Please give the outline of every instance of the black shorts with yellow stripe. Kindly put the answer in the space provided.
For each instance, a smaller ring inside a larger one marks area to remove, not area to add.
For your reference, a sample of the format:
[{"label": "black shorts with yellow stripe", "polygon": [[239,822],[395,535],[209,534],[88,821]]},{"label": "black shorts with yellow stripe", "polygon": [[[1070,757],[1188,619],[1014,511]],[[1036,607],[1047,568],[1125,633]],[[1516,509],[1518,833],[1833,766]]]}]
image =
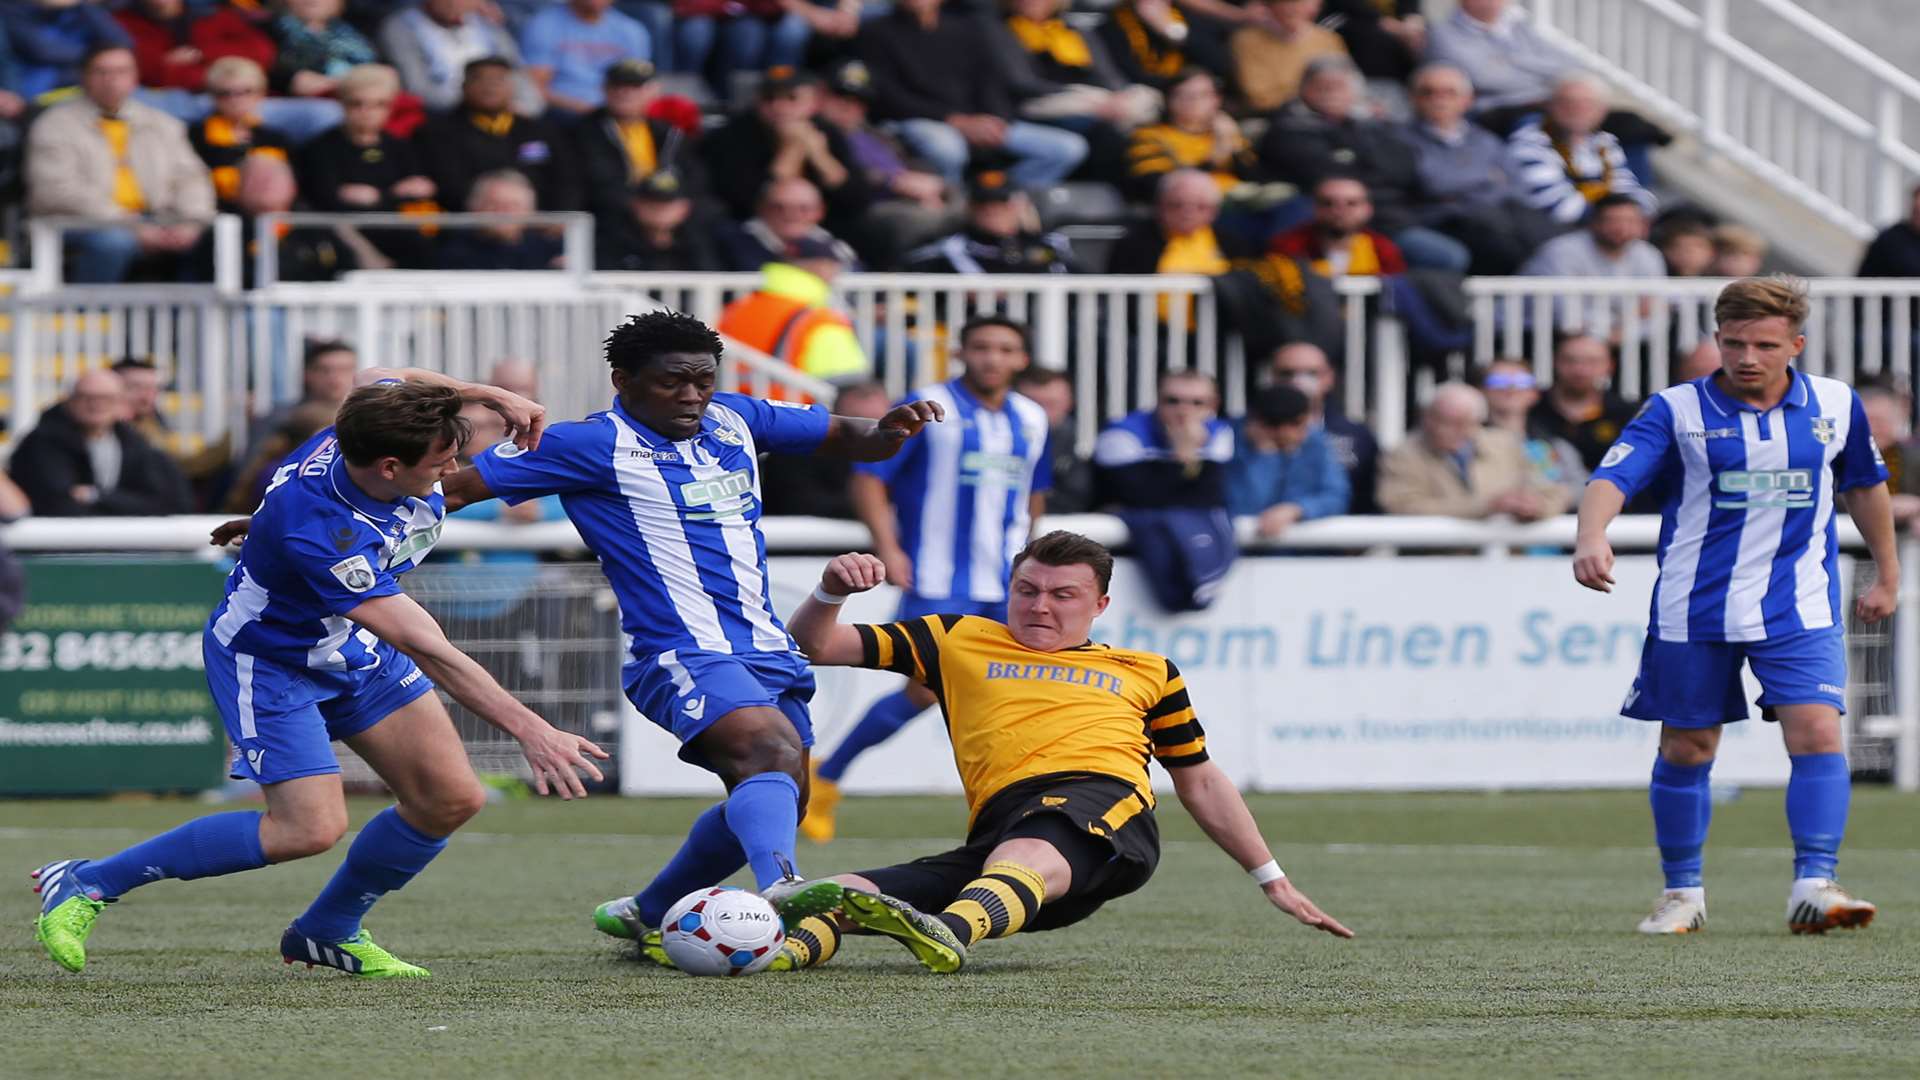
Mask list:
[{"label": "black shorts with yellow stripe", "polygon": [[1028,837],[1044,840],[1059,850],[1072,869],[1072,883],[1066,895],[1043,904],[1026,931],[1060,928],[1085,919],[1105,903],[1138,890],[1150,879],[1160,858],[1159,830],[1151,808],[1131,782],[1099,774],[1060,772],[1016,782],[992,797],[981,809],[963,847],[890,867],[859,872],[881,891],[928,912],[938,912],[954,901],[969,882],[980,876],[993,849],[1011,838]]}]

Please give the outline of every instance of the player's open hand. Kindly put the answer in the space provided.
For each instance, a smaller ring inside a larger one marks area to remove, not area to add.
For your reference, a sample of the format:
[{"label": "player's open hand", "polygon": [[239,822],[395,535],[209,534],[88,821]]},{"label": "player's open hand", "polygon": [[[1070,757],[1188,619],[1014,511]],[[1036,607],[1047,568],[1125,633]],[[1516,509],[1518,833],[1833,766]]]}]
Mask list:
[{"label": "player's open hand", "polygon": [[218,547],[225,547],[245,537],[250,529],[250,517],[243,517],[228,521],[216,527],[210,534],[210,545]]},{"label": "player's open hand", "polygon": [[1881,578],[1875,581],[1872,587],[1856,601],[1856,613],[1864,623],[1876,623],[1893,615],[1898,606],[1898,581]]},{"label": "player's open hand", "polygon": [[506,425],[508,436],[517,447],[528,451],[537,449],[547,423],[545,406],[499,388],[489,388],[492,392],[480,402],[501,416]]},{"label": "player's open hand", "polygon": [[605,778],[592,759],[607,760],[610,754],[588,739],[547,726],[545,729],[521,739],[523,753],[532,770],[535,790],[540,795],[557,794],[563,799],[584,798],[588,795],[581,779],[581,773],[598,782]]},{"label": "player's open hand", "polygon": [[899,405],[887,413],[877,422],[877,428],[895,442],[902,441],[919,433],[926,424],[944,420],[944,411],[941,405],[934,401],[918,400]]},{"label": "player's open hand", "polygon": [[885,564],[877,557],[864,553],[849,553],[833,558],[822,573],[821,589],[829,595],[846,596],[867,591],[883,583],[886,578]]},{"label": "player's open hand", "polygon": [[1587,588],[1602,592],[1611,592],[1614,581],[1611,571],[1614,565],[1614,555],[1610,544],[1602,537],[1597,539],[1579,541],[1575,550],[1573,562],[1573,572],[1578,583]]},{"label": "player's open hand", "polygon": [[1323,912],[1304,894],[1295,889],[1290,880],[1284,877],[1263,885],[1263,890],[1274,905],[1303,924],[1326,932],[1341,938],[1353,938],[1354,933],[1336,920]]}]

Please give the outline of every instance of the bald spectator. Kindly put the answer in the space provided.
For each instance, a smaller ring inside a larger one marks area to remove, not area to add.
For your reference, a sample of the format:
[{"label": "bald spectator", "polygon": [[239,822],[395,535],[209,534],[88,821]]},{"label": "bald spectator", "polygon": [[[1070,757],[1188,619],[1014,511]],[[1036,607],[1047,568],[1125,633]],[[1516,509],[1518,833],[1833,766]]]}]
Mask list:
[{"label": "bald spectator", "polygon": [[1476,520],[1502,514],[1530,522],[1560,513],[1567,507],[1569,492],[1541,481],[1530,467],[1522,439],[1509,431],[1486,427],[1487,403],[1479,391],[1463,383],[1448,383],[1438,387],[1422,415],[1417,432],[1382,457],[1378,501],[1389,514],[1444,516]]},{"label": "bald spectator", "polygon": [[81,95],[45,110],[29,131],[26,156],[28,213],[37,216],[69,216],[121,223],[123,227],[77,230],[66,234],[68,281],[111,284],[125,279],[138,258],[164,263],[163,276],[177,275],[177,259],[198,245],[203,226],[215,213],[215,194],[206,168],[194,151],[180,121],[133,99],[138,80],[133,53],[124,47],[107,47],[92,54],[81,68]]},{"label": "bald spectator", "polygon": [[1232,32],[1229,42],[1239,94],[1251,111],[1268,112],[1280,108],[1299,93],[1309,63],[1324,56],[1348,57],[1346,46],[1338,34],[1317,24],[1322,0],[1255,0],[1247,6],[1264,16]]},{"label": "bald spectator", "polygon": [[1559,231],[1553,221],[1524,203],[1519,186],[1509,168],[1506,142],[1467,119],[1473,102],[1472,84],[1459,68],[1443,64],[1426,64],[1415,73],[1412,84],[1413,121],[1397,130],[1414,154],[1415,181],[1409,193],[1410,209],[1421,224],[1465,245],[1471,254],[1470,271],[1476,274],[1510,275],[1539,245]]},{"label": "bald spectator", "polygon": [[166,515],[189,512],[191,497],[186,478],[167,455],[143,438],[127,420],[127,390],[120,375],[101,369],[80,376],[66,399],[45,410],[35,428],[20,440],[10,462],[10,473],[31,501],[34,514],[45,517]]},{"label": "bald spectator", "polygon": [[1236,234],[1215,231],[1223,195],[1213,176],[1197,169],[1180,169],[1163,174],[1159,182],[1152,220],[1131,226],[1111,252],[1106,272],[1117,274],[1190,274],[1217,275],[1229,271],[1231,260],[1252,255],[1250,247]]},{"label": "bald spectator", "polygon": [[[441,239],[437,253],[442,269],[519,271],[559,269],[563,261],[561,242],[548,228],[519,224],[505,223],[484,225],[477,228],[448,230]],[[539,210],[535,188],[525,176],[512,170],[500,170],[477,177],[471,185],[466,211],[476,213],[527,215]]]},{"label": "bald spectator", "polygon": [[1280,346],[1273,354],[1267,370],[1268,382],[1290,384],[1308,397],[1311,427],[1324,434],[1336,459],[1347,472],[1351,496],[1348,512],[1354,514],[1378,513],[1376,490],[1379,455],[1378,441],[1364,423],[1346,416],[1332,399],[1338,378],[1326,353],[1319,346],[1303,341]]},{"label": "bald spectator", "polygon": [[1579,224],[1608,195],[1628,196],[1650,215],[1655,209],[1655,200],[1635,176],[1617,137],[1600,129],[1607,116],[1607,88],[1596,76],[1575,72],[1556,81],[1543,116],[1518,128],[1508,137],[1509,168],[1520,183],[1523,200],[1563,225]]},{"label": "bald spectator", "polygon": [[847,268],[858,263],[856,252],[822,225],[827,207],[818,189],[804,178],[795,177],[770,181],[761,194],[754,217],[729,235],[726,256],[733,270],[756,271],[769,262],[789,262],[799,259],[832,259]]},{"label": "bald spectator", "polygon": [[[391,264],[359,231],[348,226],[287,228],[279,231],[273,242],[259,232],[258,221],[262,215],[302,209],[294,170],[284,158],[254,153],[245,158],[238,168],[236,201],[233,208],[241,217],[246,256],[241,266],[247,288],[255,287],[260,244],[275,243],[275,279],[281,281],[328,281],[347,271],[359,268],[380,268]],[[210,252],[210,245],[203,245],[203,252]]]},{"label": "bald spectator", "polygon": [[1711,376],[1721,368],[1721,357],[1717,344],[1711,336],[1706,336],[1699,341],[1694,348],[1686,353],[1672,372],[1672,383],[1676,385]]}]

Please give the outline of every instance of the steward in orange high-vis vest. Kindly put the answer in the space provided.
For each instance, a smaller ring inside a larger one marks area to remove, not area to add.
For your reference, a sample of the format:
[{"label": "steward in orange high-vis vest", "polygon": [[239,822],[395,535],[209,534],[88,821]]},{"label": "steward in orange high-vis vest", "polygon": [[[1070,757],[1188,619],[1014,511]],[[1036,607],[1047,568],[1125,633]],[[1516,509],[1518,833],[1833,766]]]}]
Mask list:
[{"label": "steward in orange high-vis vest", "polygon": [[[726,306],[716,328],[720,333],[775,358],[804,373],[823,380],[840,381],[867,376],[871,367],[846,315],[830,307],[830,282],[809,268],[826,269],[830,260],[801,259],[793,263],[768,263],[761,268],[762,282],[760,289]],[[785,396],[777,385],[770,389],[768,396],[777,400]]]}]

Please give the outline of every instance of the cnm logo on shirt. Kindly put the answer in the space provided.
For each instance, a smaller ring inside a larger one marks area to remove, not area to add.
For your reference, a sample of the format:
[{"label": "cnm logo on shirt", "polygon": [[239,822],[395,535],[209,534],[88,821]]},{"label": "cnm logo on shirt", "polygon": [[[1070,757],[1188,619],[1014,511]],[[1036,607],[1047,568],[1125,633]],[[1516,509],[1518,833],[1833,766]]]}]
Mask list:
[{"label": "cnm logo on shirt", "polygon": [[1785,508],[1790,509],[1812,507],[1815,486],[1813,470],[1805,469],[1779,470],[1730,470],[1717,475],[1716,486],[1721,493],[1741,497],[1715,500],[1715,508],[1741,510]]}]

